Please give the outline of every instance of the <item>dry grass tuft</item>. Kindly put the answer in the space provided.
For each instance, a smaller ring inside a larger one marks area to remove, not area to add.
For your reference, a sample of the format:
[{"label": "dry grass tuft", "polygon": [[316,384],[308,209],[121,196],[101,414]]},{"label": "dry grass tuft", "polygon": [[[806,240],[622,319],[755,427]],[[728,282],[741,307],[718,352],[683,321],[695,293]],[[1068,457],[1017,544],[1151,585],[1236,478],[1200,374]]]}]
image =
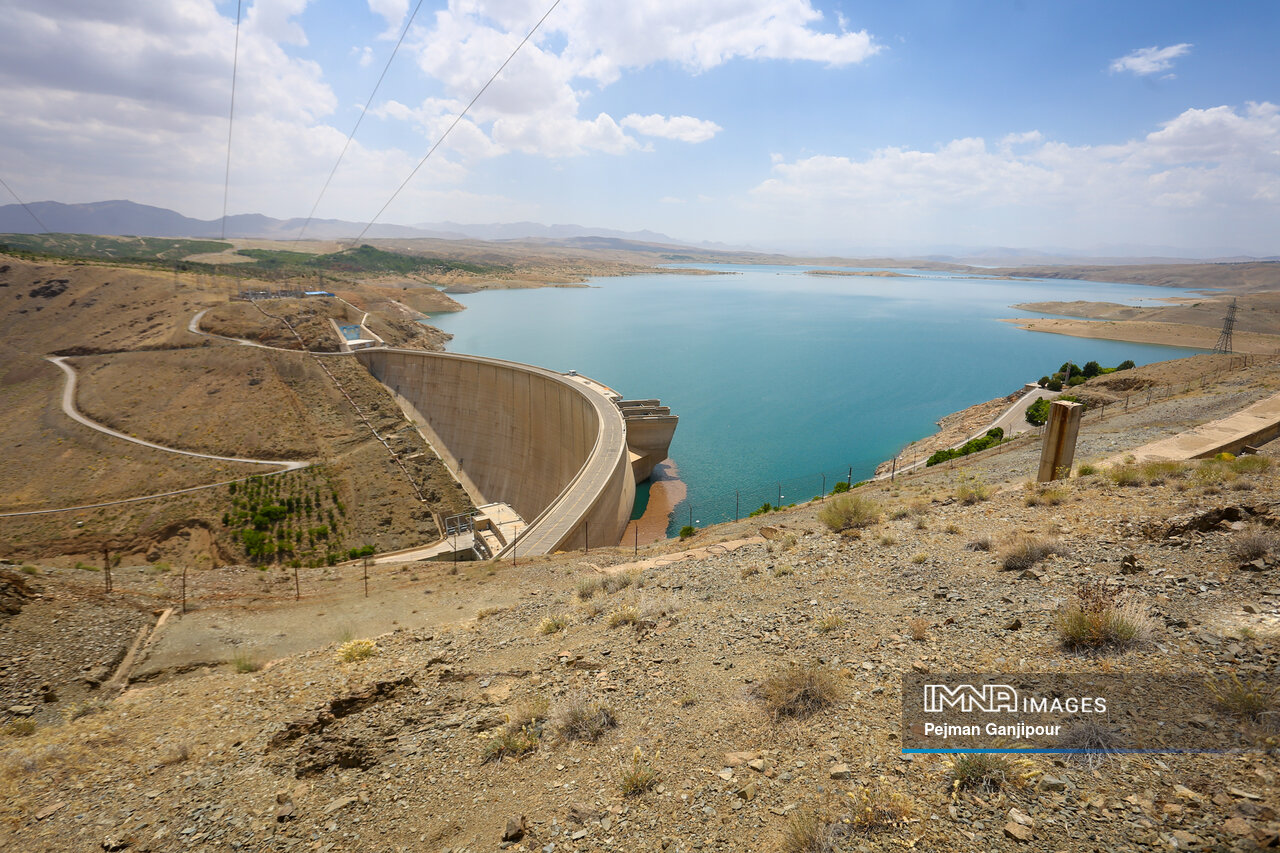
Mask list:
[{"label": "dry grass tuft", "polygon": [[838,677],[832,670],[818,666],[793,666],[764,680],[757,689],[772,719],[808,717],[834,703],[841,693]]},{"label": "dry grass tuft", "polygon": [[1234,671],[1226,678],[1210,682],[1208,686],[1215,703],[1224,710],[1243,719],[1254,721],[1261,719],[1264,714],[1272,713],[1276,710],[1278,695],[1277,688],[1261,679],[1242,679]]},{"label": "dry grass tuft", "polygon": [[921,642],[926,641],[929,624],[927,619],[920,617],[914,617],[907,622],[911,637],[914,641]]},{"label": "dry grass tuft", "polygon": [[576,586],[576,593],[578,598],[582,601],[587,601],[594,597],[597,593],[601,592],[603,587],[601,579],[595,576],[590,576],[579,579]]},{"label": "dry grass tuft", "polygon": [[1077,587],[1075,600],[1059,611],[1056,622],[1060,638],[1064,647],[1070,650],[1099,650],[1109,648],[1121,649],[1148,641],[1152,631],[1151,621],[1142,607],[1132,600],[1124,600],[1122,591],[1102,581],[1091,581]]},{"label": "dry grass tuft", "polygon": [[875,501],[864,496],[853,494],[844,494],[831,500],[819,511],[818,517],[832,532],[838,532],[866,527],[878,521],[882,511],[880,505]]},{"label": "dry grass tuft", "polygon": [[1240,562],[1248,562],[1267,557],[1277,549],[1277,537],[1272,533],[1263,529],[1254,528],[1242,532],[1234,537],[1229,548],[1229,553],[1232,558]]},{"label": "dry grass tuft", "polygon": [[1025,782],[1025,778],[1013,761],[1002,755],[986,753],[973,753],[956,756],[951,762],[952,794],[962,790],[985,792],[994,792],[1010,787],[1019,787]]},{"label": "dry grass tuft", "polygon": [[607,619],[607,625],[611,628],[617,628],[625,625],[634,626],[638,625],[642,619],[639,611],[636,607],[629,605],[623,605],[610,613]]},{"label": "dry grass tuft", "polygon": [[968,551],[979,552],[990,552],[992,549],[992,540],[990,536],[984,535],[966,544],[963,548]]},{"label": "dry grass tuft", "polygon": [[617,726],[617,720],[612,707],[606,703],[590,700],[582,695],[569,699],[557,708],[551,719],[551,724],[562,739],[595,742],[609,729]]},{"label": "dry grass tuft", "polygon": [[962,483],[957,489],[955,497],[962,504],[968,506],[988,500],[991,496],[991,490],[989,486],[980,480],[973,480]]},{"label": "dry grass tuft", "polygon": [[554,614],[543,619],[539,625],[538,632],[543,635],[548,635],[560,632],[570,625],[568,619],[564,614]]},{"label": "dry grass tuft", "polygon": [[1023,535],[1015,538],[1004,548],[1003,569],[1009,571],[1019,571],[1028,569],[1040,562],[1055,554],[1061,554],[1064,550],[1060,544],[1052,540]]},{"label": "dry grass tuft", "polygon": [[[656,768],[646,759],[643,750],[636,745],[629,762],[623,762],[619,771],[619,787],[624,796],[635,796],[649,791],[656,785],[660,774]],[[656,761],[657,754],[653,757]]]},{"label": "dry grass tuft", "polygon": [[823,615],[818,621],[818,629],[819,633],[829,633],[838,629],[846,624],[846,620],[836,612],[832,611]]}]

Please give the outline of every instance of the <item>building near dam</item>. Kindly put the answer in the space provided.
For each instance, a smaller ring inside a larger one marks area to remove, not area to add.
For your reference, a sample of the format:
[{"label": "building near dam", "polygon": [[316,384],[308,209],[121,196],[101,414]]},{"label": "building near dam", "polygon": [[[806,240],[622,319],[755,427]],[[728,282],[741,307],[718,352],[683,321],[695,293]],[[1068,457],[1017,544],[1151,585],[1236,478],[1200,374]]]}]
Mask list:
[{"label": "building near dam", "polygon": [[626,400],[611,388],[574,372],[565,374],[520,363],[469,355],[378,347],[356,351],[354,356],[386,387],[459,480],[477,506],[500,505],[503,519],[491,557],[530,556],[583,547],[617,545],[628,523],[635,499],[636,485],[649,477],[655,465],[665,458],[679,418],[656,399]]}]

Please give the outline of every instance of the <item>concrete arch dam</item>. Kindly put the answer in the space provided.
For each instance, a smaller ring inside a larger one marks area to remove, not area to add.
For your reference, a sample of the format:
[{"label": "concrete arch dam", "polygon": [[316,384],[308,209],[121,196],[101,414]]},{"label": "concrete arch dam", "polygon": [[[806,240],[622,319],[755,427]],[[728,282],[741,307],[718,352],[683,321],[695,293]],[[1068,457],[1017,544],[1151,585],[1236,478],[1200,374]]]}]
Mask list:
[{"label": "concrete arch dam", "polygon": [[608,387],[575,373],[564,374],[520,363],[482,357],[426,351],[377,348],[358,351],[354,356],[390,391],[478,505],[506,502],[526,524],[514,543],[507,542],[500,555],[539,555],[591,545],[617,545],[631,516],[637,486],[666,455],[678,418],[655,400],[628,401]]}]

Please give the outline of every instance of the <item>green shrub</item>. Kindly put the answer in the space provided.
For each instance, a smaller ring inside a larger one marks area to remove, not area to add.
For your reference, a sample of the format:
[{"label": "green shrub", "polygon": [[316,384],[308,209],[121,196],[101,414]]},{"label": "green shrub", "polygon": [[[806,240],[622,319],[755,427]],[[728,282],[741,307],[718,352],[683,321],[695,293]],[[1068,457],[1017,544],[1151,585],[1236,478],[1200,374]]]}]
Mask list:
[{"label": "green shrub", "polygon": [[1070,378],[1067,384],[1070,387],[1076,387],[1083,384],[1087,381],[1087,377],[1081,375],[1077,375]]},{"label": "green shrub", "polygon": [[1044,425],[1047,421],[1050,409],[1050,401],[1044,397],[1033,402],[1028,408],[1025,414],[1025,420],[1029,423],[1037,426]]},{"label": "green shrub", "polygon": [[1116,368],[1117,371],[1121,371],[1133,369],[1137,366],[1133,360],[1125,360],[1119,364]]},{"label": "green shrub", "polygon": [[881,513],[880,505],[872,499],[861,495],[845,494],[830,500],[818,513],[819,518],[830,530],[838,532],[850,529],[865,527],[879,520]]},{"label": "green shrub", "polygon": [[688,539],[696,534],[696,528],[690,525],[684,525],[679,532],[679,538],[682,540]]},{"label": "green shrub", "polygon": [[963,483],[957,488],[956,499],[966,506],[975,504],[989,499],[991,495],[991,488],[979,480],[972,480]]},{"label": "green shrub", "polygon": [[1091,378],[1101,375],[1102,371],[1101,365],[1096,361],[1090,361],[1085,364],[1082,372],[1084,377]]},{"label": "green shrub", "polygon": [[1057,377],[1051,379],[1047,382],[1045,387],[1052,392],[1058,392],[1062,390],[1063,386],[1063,381]]},{"label": "green shrub", "polygon": [[850,484],[846,481],[838,481],[832,489],[831,492],[832,495],[847,493],[850,489]]},{"label": "green shrub", "polygon": [[756,517],[770,513],[775,509],[768,501],[759,508],[750,512],[748,517]]}]

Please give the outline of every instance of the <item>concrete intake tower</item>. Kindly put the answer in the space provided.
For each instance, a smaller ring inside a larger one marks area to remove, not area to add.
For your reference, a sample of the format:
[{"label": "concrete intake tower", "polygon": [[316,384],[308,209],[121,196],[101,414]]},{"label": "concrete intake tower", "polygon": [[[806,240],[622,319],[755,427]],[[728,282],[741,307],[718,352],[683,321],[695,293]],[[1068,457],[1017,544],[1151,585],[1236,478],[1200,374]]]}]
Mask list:
[{"label": "concrete intake tower", "polygon": [[519,517],[519,534],[505,537],[495,557],[537,555],[583,547],[617,545],[628,523],[634,504],[636,485],[649,477],[655,465],[665,459],[678,419],[656,400],[624,400],[616,391],[574,372],[565,374],[520,363],[469,355],[378,347],[357,351],[354,356],[387,388],[478,505],[507,504]]}]

